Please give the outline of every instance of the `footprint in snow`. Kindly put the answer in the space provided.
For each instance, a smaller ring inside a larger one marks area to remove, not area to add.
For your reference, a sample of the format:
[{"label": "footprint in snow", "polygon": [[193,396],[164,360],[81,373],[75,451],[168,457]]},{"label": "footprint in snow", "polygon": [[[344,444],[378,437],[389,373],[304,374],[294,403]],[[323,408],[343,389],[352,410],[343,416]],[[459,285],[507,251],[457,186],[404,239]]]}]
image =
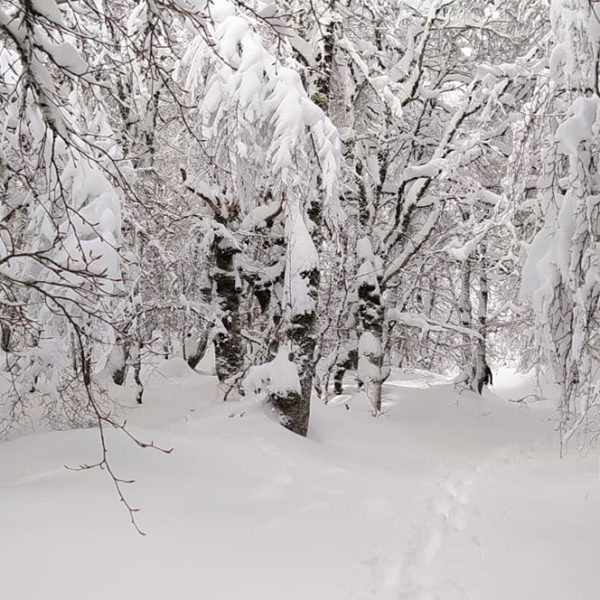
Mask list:
[{"label": "footprint in snow", "polygon": [[468,598],[467,594],[453,581],[436,582],[435,563],[450,536],[458,534],[467,527],[467,506],[470,502],[472,479],[450,476],[434,481],[433,489],[425,521],[415,534],[412,544],[401,562],[398,600],[441,600],[446,598],[450,588],[454,596],[460,591],[460,598]]}]

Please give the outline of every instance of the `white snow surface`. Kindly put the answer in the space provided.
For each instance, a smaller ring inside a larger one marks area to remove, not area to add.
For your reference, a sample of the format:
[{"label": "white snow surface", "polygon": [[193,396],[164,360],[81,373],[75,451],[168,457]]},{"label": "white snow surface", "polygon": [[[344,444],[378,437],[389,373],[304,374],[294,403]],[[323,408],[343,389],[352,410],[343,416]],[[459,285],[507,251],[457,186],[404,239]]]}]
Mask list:
[{"label": "white snow surface", "polygon": [[269,408],[256,402],[224,403],[217,401],[216,379],[191,372],[181,359],[160,363],[146,378],[146,404],[135,408],[133,387],[111,390],[124,404],[133,433],[173,450],[171,456],[137,448],[115,431],[108,436],[112,465],[120,477],[137,479],[125,490],[131,502],[142,509],[137,518],[148,536],[139,536],[128,523],[105,472],[75,472],[64,469],[98,458],[98,432],[93,430],[40,433],[0,443],[0,559],[3,597],[12,600],[185,600],[193,598],[207,600],[597,600],[600,592],[600,494],[597,453],[572,452],[562,461],[558,458],[551,400],[527,405],[511,402],[531,392],[531,381],[506,370],[496,375],[495,393],[458,395],[447,378],[420,372],[394,371],[385,386],[386,413],[374,419],[370,405],[348,387],[346,402],[326,406],[314,399],[308,440],[293,435],[270,418]]}]

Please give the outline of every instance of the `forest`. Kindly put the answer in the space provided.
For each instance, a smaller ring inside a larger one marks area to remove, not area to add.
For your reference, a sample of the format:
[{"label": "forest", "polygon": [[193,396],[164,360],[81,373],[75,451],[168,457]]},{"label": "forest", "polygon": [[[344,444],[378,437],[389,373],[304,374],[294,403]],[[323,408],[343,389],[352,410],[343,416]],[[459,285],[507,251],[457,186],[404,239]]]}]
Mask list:
[{"label": "forest", "polygon": [[[7,591],[14,600],[124,598],[379,600],[597,600],[600,591],[600,478],[597,471],[600,415],[600,2],[586,0],[0,0],[0,494],[8,504],[0,525],[0,573],[11,573]],[[151,574],[124,569],[125,551],[145,557]],[[467,508],[491,510],[467,541]],[[114,580],[88,590],[95,568],[114,572]],[[67,575],[44,563],[56,547]],[[45,583],[25,583],[30,559]],[[170,549],[178,565],[165,567],[158,547]]]}]

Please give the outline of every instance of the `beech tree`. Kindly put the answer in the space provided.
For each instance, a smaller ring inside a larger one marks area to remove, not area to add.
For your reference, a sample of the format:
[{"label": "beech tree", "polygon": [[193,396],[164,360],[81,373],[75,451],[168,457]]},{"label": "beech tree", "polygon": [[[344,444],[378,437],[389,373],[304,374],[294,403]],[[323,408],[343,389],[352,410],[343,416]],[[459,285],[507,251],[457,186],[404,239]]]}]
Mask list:
[{"label": "beech tree", "polygon": [[377,416],[383,412],[383,387],[392,366],[453,372],[457,384],[482,395],[496,365],[508,355],[549,368],[563,390],[560,415],[563,442],[596,419],[596,247],[597,13],[586,0],[552,0],[550,13],[543,2],[452,0],[413,2],[334,0],[267,2],[256,0],[145,0],[97,5],[75,1],[9,0],[0,10],[0,188],[2,195],[0,242],[0,343],[10,384],[7,424],[15,424],[40,397],[57,425],[89,418],[112,419],[112,408],[100,382],[135,383],[135,400],[142,402],[146,366],[166,358],[183,357],[193,369],[212,346],[222,399],[237,400],[250,393],[262,394],[290,430],[306,436],[313,388],[322,400],[345,396],[344,377],[352,373]]},{"label": "beech tree", "polygon": [[[23,406],[36,394],[43,396],[48,415],[56,424],[76,422],[89,410],[100,420],[104,414],[89,391],[94,373],[103,366],[114,338],[110,316],[120,291],[119,260],[121,191],[128,188],[128,168],[113,135],[103,106],[96,96],[99,87],[86,54],[94,54],[84,28],[71,10],[61,11],[54,2],[10,3],[0,9],[1,119],[0,157],[2,184],[1,282],[3,347],[11,383],[11,425],[25,412]],[[89,392],[84,403],[59,401],[61,396],[70,394],[72,378],[79,379]]]},{"label": "beech tree", "polygon": [[[203,179],[197,177],[188,184],[203,199],[211,212],[214,294],[220,322],[215,341],[217,372],[227,398],[236,389],[240,393],[240,377],[245,373],[240,308],[243,278],[257,278],[260,290],[277,287],[281,305],[282,332],[277,343],[286,351],[278,351],[279,361],[290,360],[298,374],[282,386],[275,385],[275,379],[262,368],[259,380],[251,377],[252,385],[263,383],[286,426],[297,433],[306,435],[312,385],[320,270],[314,239],[319,236],[323,217],[336,221],[340,216],[337,192],[339,161],[339,144],[337,131],[321,110],[308,97],[297,74],[266,50],[248,17],[241,16],[231,4],[222,3],[218,10],[211,9],[212,26],[206,34],[212,42],[209,46],[202,35],[191,46],[184,62],[185,81],[196,96],[201,95],[198,113],[201,123],[200,136],[209,141],[201,150],[208,150],[210,161]],[[262,230],[279,237],[278,265],[251,265],[245,256],[252,245],[246,237]],[[273,223],[281,215],[283,231]],[[266,280],[267,268],[274,279]]]},{"label": "beech tree", "polygon": [[596,328],[598,297],[597,239],[596,166],[594,157],[598,141],[598,76],[597,61],[600,38],[598,34],[598,11],[592,2],[556,0],[552,2],[550,12],[553,40],[549,63],[551,79],[544,109],[549,114],[542,125],[543,137],[538,163],[537,200],[541,209],[542,223],[529,248],[523,275],[522,296],[531,299],[535,316],[535,336],[545,360],[562,391],[559,410],[561,440],[563,445],[577,432],[597,416],[598,407],[596,349]]}]

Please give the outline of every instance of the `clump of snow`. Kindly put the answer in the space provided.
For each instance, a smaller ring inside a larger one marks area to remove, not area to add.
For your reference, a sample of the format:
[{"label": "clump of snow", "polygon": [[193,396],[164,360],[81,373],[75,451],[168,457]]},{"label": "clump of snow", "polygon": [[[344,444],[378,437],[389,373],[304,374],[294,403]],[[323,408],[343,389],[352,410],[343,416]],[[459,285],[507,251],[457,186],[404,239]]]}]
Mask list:
[{"label": "clump of snow", "polygon": [[289,360],[290,348],[286,345],[282,345],[273,360],[262,365],[256,366],[250,368],[247,375],[244,380],[243,385],[247,393],[257,394],[263,392],[268,392],[274,394],[283,396],[290,392],[300,392],[300,382],[296,365]]},{"label": "clump of snow", "polygon": [[356,248],[359,265],[357,271],[357,284],[365,283],[375,288],[379,288],[378,280],[378,276],[381,275],[381,269],[382,261],[374,252],[371,241],[366,237],[358,239]]},{"label": "clump of snow", "polygon": [[371,332],[365,331],[361,336],[359,342],[359,352],[361,355],[374,356],[378,356],[381,352],[381,343],[379,339],[374,336]]},{"label": "clump of snow", "polygon": [[445,168],[447,160],[443,158],[435,158],[427,163],[420,165],[413,165],[405,169],[403,176],[405,180],[420,178],[422,177],[427,178],[434,178]]},{"label": "clump of snow", "polygon": [[55,0],[31,0],[31,5],[34,11],[41,15],[50,21],[58,25],[64,25],[63,17]]},{"label": "clump of snow", "polygon": [[284,282],[284,304],[288,308],[290,317],[311,313],[315,308],[316,300],[310,292],[310,288],[306,276],[319,265],[318,253],[310,235],[303,217],[300,212],[296,203],[288,207],[286,223],[286,236],[289,241]]},{"label": "clump of snow", "polygon": [[48,44],[44,47],[56,64],[76,75],[83,75],[89,69],[88,65],[73,45],[67,42],[65,42],[58,44]]},{"label": "clump of snow", "polygon": [[558,128],[556,132],[556,139],[559,145],[559,150],[566,155],[571,155],[577,152],[579,146],[582,142],[590,140],[594,135],[594,126],[597,116],[598,109],[600,101],[597,97],[583,97],[575,100],[570,108],[568,117]]}]

